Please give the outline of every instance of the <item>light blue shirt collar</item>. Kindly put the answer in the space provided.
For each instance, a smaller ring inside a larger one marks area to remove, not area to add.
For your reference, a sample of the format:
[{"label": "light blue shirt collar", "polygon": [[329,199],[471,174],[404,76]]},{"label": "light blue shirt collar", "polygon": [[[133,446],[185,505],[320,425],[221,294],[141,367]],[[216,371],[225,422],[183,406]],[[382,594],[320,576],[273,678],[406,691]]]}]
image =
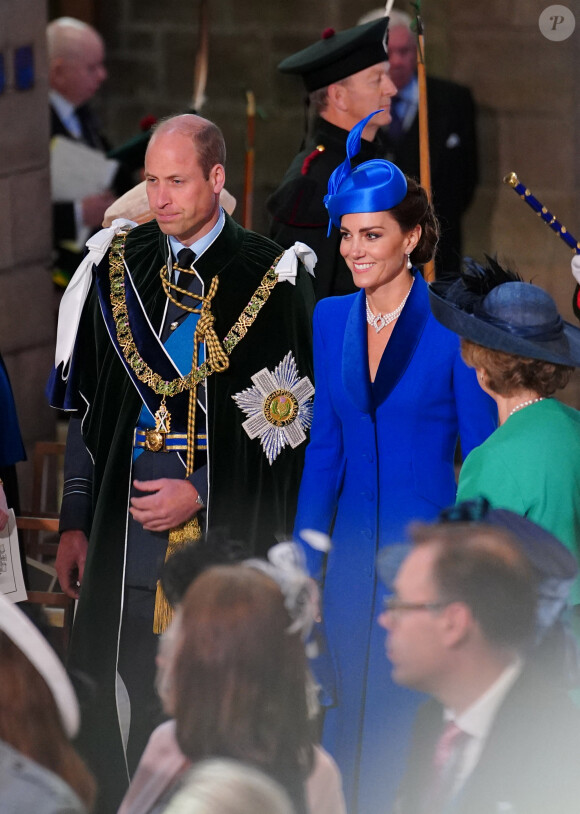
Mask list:
[{"label": "light blue shirt collar", "polygon": [[76,110],[74,105],[66,98],[54,90],[50,90],[49,95],[50,101],[59,118],[68,130],[78,138],[81,134],[81,129],[80,124],[76,115]]},{"label": "light blue shirt collar", "polygon": [[406,86],[400,90],[397,91],[397,97],[403,100],[409,104],[415,102],[417,98],[418,94],[418,80],[415,75]]},{"label": "light blue shirt collar", "polygon": [[66,120],[69,116],[75,112],[75,106],[66,98],[56,91],[51,89],[49,92],[50,101],[52,105],[61,119]]},{"label": "light blue shirt collar", "polygon": [[406,131],[412,123],[415,117],[418,105],[418,81],[415,75],[412,80],[403,88],[397,92],[396,98],[395,102],[397,106],[396,110],[399,117],[402,122],[403,130]]},{"label": "light blue shirt collar", "polygon": [[204,236],[189,246],[185,246],[181,243],[173,236],[168,236],[169,245],[174,257],[176,257],[180,250],[184,248],[189,248],[196,254],[196,261],[205,252],[218,236],[221,232],[225,224],[225,215],[224,210],[220,207],[218,220],[212,229]]}]

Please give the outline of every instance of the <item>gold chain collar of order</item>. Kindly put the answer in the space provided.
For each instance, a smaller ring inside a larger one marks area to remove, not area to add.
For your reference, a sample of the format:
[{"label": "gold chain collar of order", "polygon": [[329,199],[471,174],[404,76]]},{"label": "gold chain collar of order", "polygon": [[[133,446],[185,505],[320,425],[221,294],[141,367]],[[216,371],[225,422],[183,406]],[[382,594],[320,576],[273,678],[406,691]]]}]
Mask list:
[{"label": "gold chain collar of order", "polygon": [[[160,396],[174,396],[195,387],[215,371],[219,372],[221,365],[212,365],[211,350],[208,359],[187,374],[168,381],[152,370],[140,354],[136,346],[130,326],[125,294],[124,267],[124,252],[125,242],[128,232],[122,232],[114,239],[110,252],[110,283],[112,312],[116,328],[116,334],[123,356],[137,378]],[[268,270],[236,322],[229,331],[221,344],[228,357],[246,334],[269,297],[278,280],[275,268],[282,255],[279,255]],[[201,323],[205,303],[211,322],[214,318],[210,309],[211,300],[217,288],[218,276],[212,279],[208,296],[199,298],[201,302],[201,311],[178,303],[181,307],[193,313],[199,313]],[[164,290],[168,284],[180,293],[181,289],[164,281]],[[166,266],[161,272],[167,273]]]}]

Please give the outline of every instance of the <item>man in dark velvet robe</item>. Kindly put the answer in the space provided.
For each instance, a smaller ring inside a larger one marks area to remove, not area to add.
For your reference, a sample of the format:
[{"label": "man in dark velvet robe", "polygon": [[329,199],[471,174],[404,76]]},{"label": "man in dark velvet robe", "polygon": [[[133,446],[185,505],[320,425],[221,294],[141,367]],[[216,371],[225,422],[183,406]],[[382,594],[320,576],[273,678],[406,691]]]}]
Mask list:
[{"label": "man in dark velvet robe", "polygon": [[281,72],[300,75],[304,81],[315,116],[305,143],[290,165],[280,185],[266,203],[272,219],[270,236],[285,248],[300,240],[310,246],[317,255],[315,290],[317,298],[356,292],[352,277],[340,253],[340,233],[336,229],[328,236],[328,214],[324,202],[330,176],[346,155],[346,139],[354,125],[374,110],[384,109],[364,128],[360,151],[355,159],[357,164],[382,155],[383,149],[376,135],[380,127],[390,121],[390,98],[397,92],[387,73],[385,43],[388,18],[336,33],[328,28],[318,42],[284,60],[278,67]]},{"label": "man in dark velvet robe", "polygon": [[[158,721],[152,688],[156,639],[152,632],[156,585],[171,531],[198,517],[202,529],[221,526],[229,537],[243,541],[250,551],[262,555],[278,538],[291,532],[310,416],[312,391],[311,316],[314,299],[309,275],[292,250],[277,264],[282,249],[268,239],[242,229],[218,205],[224,181],[225,148],[220,130],[202,118],[187,114],[165,121],[153,135],[145,158],[149,204],[156,220],[114,237],[116,221],[106,234],[112,248],[96,267],[95,280],[83,310],[72,353],[58,356],[63,333],[75,318],[69,307],[84,267],[80,267],[64,297],[60,315],[56,367],[51,385],[53,405],[72,411],[65,465],[65,482],[57,569],[63,590],[80,597],[70,649],[70,665],[95,679],[95,697],[85,711],[82,744],[100,783],[102,811],[114,811],[128,778],[121,732],[127,728],[122,699],[128,693],[132,711],[128,751],[129,769],[133,768],[148,735]],[[191,372],[197,376],[194,469],[188,472],[188,390],[162,398],[164,383],[182,381]],[[193,366],[194,330],[204,319],[207,330]],[[159,417],[163,406],[171,413],[170,426]],[[154,451],[160,432],[165,449]],[[190,248],[195,255],[184,258],[182,251]],[[171,279],[178,285],[165,294]]]}]

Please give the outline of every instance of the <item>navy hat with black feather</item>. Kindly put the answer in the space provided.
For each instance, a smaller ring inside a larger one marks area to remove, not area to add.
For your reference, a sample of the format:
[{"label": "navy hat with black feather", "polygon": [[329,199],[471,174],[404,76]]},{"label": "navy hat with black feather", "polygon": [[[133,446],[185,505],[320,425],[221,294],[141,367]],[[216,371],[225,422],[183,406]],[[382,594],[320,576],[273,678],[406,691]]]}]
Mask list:
[{"label": "navy hat with black feather", "polygon": [[538,286],[523,282],[519,276],[504,268],[495,260],[487,257],[488,264],[484,267],[468,259],[461,276],[452,281],[440,281],[429,284],[429,296],[432,313],[439,322],[460,336],[484,347],[524,357],[572,367],[580,367],[580,329],[562,319],[551,296]]}]

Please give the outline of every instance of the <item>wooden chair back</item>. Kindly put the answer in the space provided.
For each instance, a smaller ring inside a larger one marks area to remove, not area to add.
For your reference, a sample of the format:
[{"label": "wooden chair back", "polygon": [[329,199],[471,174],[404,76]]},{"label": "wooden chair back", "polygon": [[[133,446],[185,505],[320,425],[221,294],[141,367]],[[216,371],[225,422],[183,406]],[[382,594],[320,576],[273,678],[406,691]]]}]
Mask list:
[{"label": "wooden chair back", "polygon": [[47,637],[54,648],[63,660],[66,658],[73,622],[75,601],[63,593],[46,591],[28,591],[27,603],[42,607],[49,628]]},{"label": "wooden chair back", "polygon": [[[60,591],[48,590],[28,590],[28,603],[43,607],[49,627],[49,640],[55,649],[64,660],[66,655],[73,623],[75,600]],[[29,570],[37,565],[51,580],[51,586],[57,585],[56,574],[54,567],[38,561],[48,554],[56,553],[57,543],[45,543],[38,540],[31,546],[25,543],[25,548]],[[38,534],[49,532],[58,535],[58,518],[26,515],[16,517],[16,525],[18,530]]]},{"label": "wooden chair back", "polygon": [[32,559],[43,561],[56,558],[58,546],[58,539],[59,521],[58,516],[36,515],[27,514],[16,517],[17,528],[25,533],[23,537],[23,544],[26,555]]},{"label": "wooden chair back", "polygon": [[39,514],[57,516],[60,510],[62,487],[62,472],[64,460],[65,442],[52,441],[46,442],[36,442],[33,453],[33,478],[31,504],[31,514],[35,515]]}]

